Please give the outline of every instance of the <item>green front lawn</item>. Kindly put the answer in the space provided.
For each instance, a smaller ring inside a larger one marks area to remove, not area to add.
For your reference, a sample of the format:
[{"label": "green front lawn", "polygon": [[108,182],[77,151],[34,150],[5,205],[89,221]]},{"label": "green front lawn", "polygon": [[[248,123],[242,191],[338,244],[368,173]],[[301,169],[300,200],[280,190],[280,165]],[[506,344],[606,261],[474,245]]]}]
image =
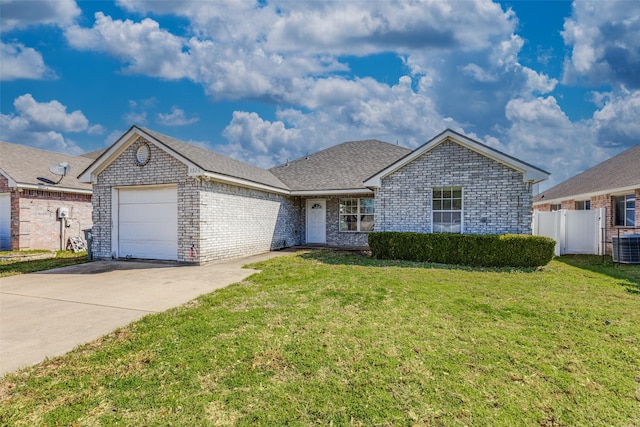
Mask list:
[{"label": "green front lawn", "polygon": [[[0,261],[0,278],[21,274],[46,270],[88,262],[86,252],[76,253],[69,251],[57,251],[55,258],[51,258],[36,260],[16,260]],[[2,255],[25,254],[35,254],[46,253],[50,251],[21,251],[19,252],[1,252]]]},{"label": "green front lawn", "polygon": [[243,282],[202,297],[179,308],[144,319],[63,356],[0,379],[0,425],[185,425],[402,425],[581,426],[592,425],[627,426],[640,424],[640,266],[615,266],[593,257],[562,257],[541,270],[491,270],[379,261],[351,254],[320,251],[282,257],[254,265],[264,271]]}]

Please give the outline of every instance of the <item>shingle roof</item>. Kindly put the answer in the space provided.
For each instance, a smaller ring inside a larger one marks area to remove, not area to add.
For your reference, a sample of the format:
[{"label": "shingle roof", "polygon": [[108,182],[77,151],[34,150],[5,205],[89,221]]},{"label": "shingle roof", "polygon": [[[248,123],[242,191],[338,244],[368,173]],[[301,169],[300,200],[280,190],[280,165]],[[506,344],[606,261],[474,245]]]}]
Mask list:
[{"label": "shingle roof", "polygon": [[566,199],[574,196],[599,192],[620,188],[636,186],[640,187],[640,144],[631,148],[573,177],[535,196],[534,203],[540,203],[544,198],[544,201],[559,199]]},{"label": "shingle roof", "polygon": [[305,191],[360,189],[366,189],[362,181],[411,152],[409,149],[377,140],[364,140],[345,142],[285,164],[275,167],[269,170],[284,182],[294,191]]},{"label": "shingle roof", "polygon": [[71,173],[63,178],[57,186],[48,185],[51,189],[55,187],[79,190],[92,190],[91,184],[81,183],[76,175],[91,164],[92,160],[84,157],[71,155],[39,149],[19,144],[0,142],[0,169],[19,185],[47,185],[40,181],[36,178],[41,177],[57,182],[60,176],[52,174],[49,170],[49,166],[56,163],[68,162],[71,166]]},{"label": "shingle roof", "polygon": [[79,155],[82,157],[89,158],[87,159],[95,160],[103,154],[106,150],[107,149],[100,149],[98,150],[97,150],[81,154]]},{"label": "shingle roof", "polygon": [[224,175],[274,187],[288,190],[288,186],[269,171],[248,164],[231,158],[215,152],[207,150],[177,139],[146,128],[138,128],[151,136],[161,143],[182,156],[205,171]]}]

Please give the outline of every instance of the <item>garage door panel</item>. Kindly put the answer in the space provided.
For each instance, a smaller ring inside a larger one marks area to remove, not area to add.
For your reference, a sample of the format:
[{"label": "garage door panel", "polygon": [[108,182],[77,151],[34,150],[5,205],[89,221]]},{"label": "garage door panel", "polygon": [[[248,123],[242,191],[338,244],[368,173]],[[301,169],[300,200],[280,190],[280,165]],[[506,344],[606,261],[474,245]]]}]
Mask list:
[{"label": "garage door panel", "polygon": [[174,239],[177,231],[175,227],[168,227],[166,224],[157,222],[155,223],[134,223],[120,224],[120,241],[122,242],[127,240],[140,241],[140,240],[152,242],[157,241],[170,241]]},{"label": "garage door panel", "polygon": [[169,247],[163,242],[152,242],[148,241],[142,242],[134,241],[126,242],[126,252],[121,252],[119,256],[122,258],[126,258],[130,257],[133,258],[150,259],[173,260],[177,260],[177,250],[174,252],[168,252]]},{"label": "garage door panel", "polygon": [[131,204],[139,204],[142,198],[144,199],[144,203],[177,203],[177,193],[175,188],[154,188],[152,189],[121,189],[119,199],[120,205]]},{"label": "garage door panel", "polygon": [[119,257],[130,257],[139,258],[177,260],[177,187],[158,188],[121,189],[119,193],[118,218],[118,231]]},{"label": "garage door panel", "polygon": [[176,203],[172,204],[150,204],[144,205],[136,204],[120,205],[120,217],[125,219],[120,221],[121,224],[126,223],[137,223],[158,222],[163,223],[172,222],[177,223],[177,216]]}]

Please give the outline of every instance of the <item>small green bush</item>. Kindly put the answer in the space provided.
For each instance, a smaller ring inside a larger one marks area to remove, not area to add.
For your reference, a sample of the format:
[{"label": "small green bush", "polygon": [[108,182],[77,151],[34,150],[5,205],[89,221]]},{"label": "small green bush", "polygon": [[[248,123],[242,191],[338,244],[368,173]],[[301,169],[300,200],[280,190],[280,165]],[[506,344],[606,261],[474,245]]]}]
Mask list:
[{"label": "small green bush", "polygon": [[555,241],[547,237],[509,234],[504,235],[488,234],[418,233],[414,232],[374,232],[369,234],[368,240],[373,256],[379,259],[406,260],[412,261],[490,267],[535,267],[545,265],[550,262],[554,255]]}]

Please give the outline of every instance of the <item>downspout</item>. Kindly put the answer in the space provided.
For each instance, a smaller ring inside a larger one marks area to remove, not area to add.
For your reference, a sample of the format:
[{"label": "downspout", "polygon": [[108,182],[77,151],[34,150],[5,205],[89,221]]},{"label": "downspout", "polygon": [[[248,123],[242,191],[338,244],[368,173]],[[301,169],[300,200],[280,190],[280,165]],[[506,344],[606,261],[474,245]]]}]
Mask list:
[{"label": "downspout", "polygon": [[60,218],[60,249],[61,251],[65,250],[64,244],[65,240],[65,218]]}]

